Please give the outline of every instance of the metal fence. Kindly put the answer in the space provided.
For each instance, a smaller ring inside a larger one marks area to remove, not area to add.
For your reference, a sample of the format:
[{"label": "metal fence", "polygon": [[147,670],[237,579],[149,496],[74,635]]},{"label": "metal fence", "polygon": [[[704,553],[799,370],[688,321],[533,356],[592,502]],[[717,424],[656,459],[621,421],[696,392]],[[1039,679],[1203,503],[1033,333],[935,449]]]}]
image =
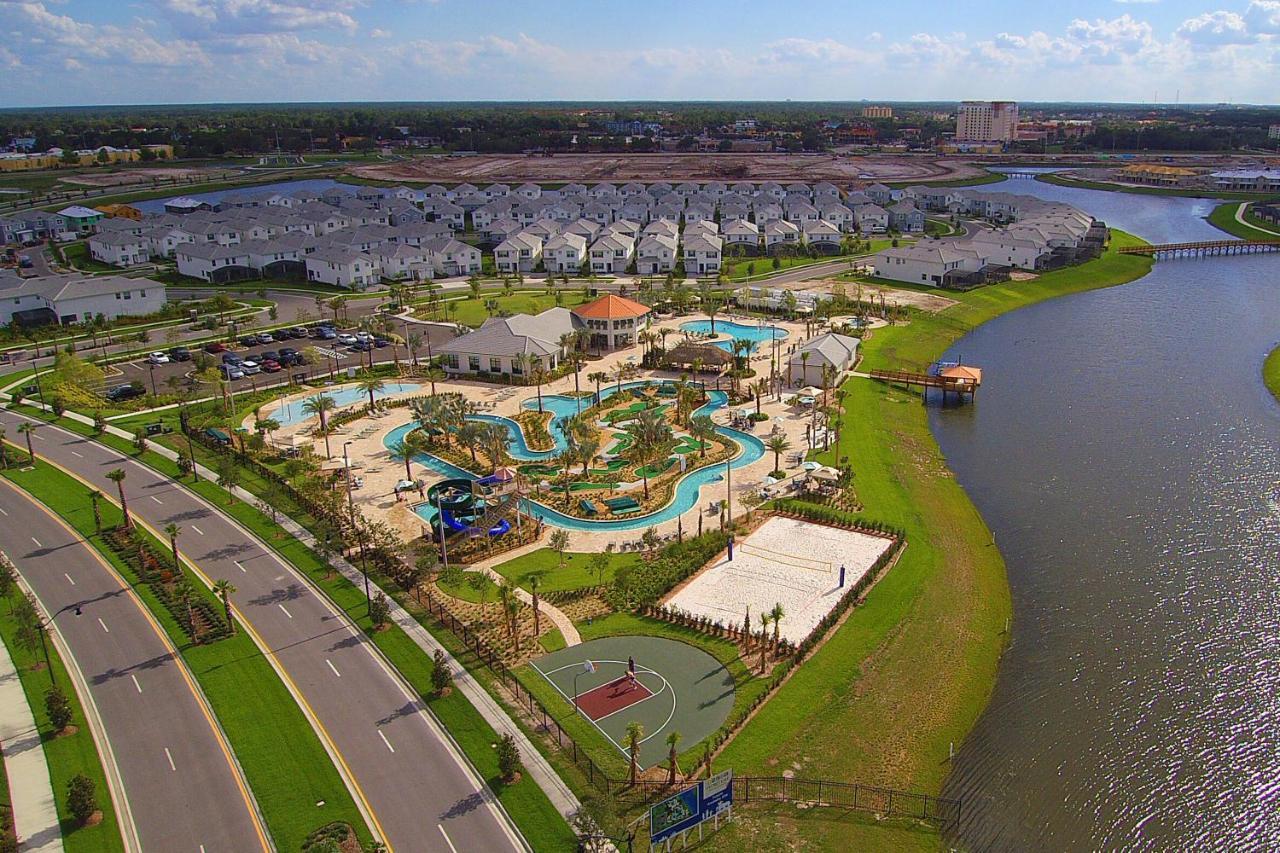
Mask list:
[{"label": "metal fence", "polygon": [[734,798],[736,803],[746,803],[752,800],[795,801],[867,812],[888,816],[913,818],[945,826],[957,824],[961,816],[962,800],[852,783],[824,780],[810,780],[781,777],[734,777]]}]

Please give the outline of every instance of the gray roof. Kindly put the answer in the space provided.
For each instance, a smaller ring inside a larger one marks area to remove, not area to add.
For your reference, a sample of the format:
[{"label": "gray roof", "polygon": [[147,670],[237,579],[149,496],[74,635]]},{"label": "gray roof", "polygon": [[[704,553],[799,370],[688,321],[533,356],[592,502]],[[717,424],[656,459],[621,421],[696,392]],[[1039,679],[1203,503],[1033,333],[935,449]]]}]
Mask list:
[{"label": "gray roof", "polygon": [[810,353],[809,363],[814,365],[816,357],[818,363],[829,364],[840,369],[846,368],[854,362],[860,341],[858,338],[829,332],[814,337],[800,347],[790,358],[791,363],[802,363],[801,353]]}]

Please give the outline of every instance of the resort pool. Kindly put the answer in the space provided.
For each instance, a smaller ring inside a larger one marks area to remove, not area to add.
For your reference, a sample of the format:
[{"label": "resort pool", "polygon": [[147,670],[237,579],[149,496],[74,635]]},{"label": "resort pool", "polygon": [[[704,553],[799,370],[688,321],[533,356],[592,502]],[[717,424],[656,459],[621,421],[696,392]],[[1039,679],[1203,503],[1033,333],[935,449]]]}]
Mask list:
[{"label": "resort pool", "polygon": [[[784,339],[789,335],[783,328],[771,325],[748,325],[722,320],[715,323],[715,334],[720,335],[728,335],[730,340],[715,341],[713,345],[731,352],[733,340],[745,340],[751,343],[750,351],[754,351],[760,343]],[[683,331],[700,335],[707,335],[711,333],[712,322],[708,320],[698,320],[684,323],[679,327]]]},{"label": "resort pool", "polygon": [[[701,486],[724,479],[725,465],[718,464],[691,472],[678,481],[671,501],[664,507],[651,513],[612,520],[591,520],[566,515],[530,499],[525,501],[523,508],[529,515],[557,527],[586,531],[622,531],[642,529],[673,519],[696,506]],[[718,433],[738,444],[742,451],[729,464],[734,469],[753,463],[765,455],[766,447],[756,436],[726,427],[717,427]],[[508,450],[516,461],[537,461],[552,455],[554,451],[540,453],[528,450],[517,424],[510,419],[489,415],[472,415],[469,419],[498,423],[506,427],[513,438]],[[425,451],[414,458],[426,468],[450,478],[478,479],[475,475]],[[577,411],[577,399],[562,395],[543,395],[543,407],[556,413],[556,421]],[[707,391],[708,401],[693,414],[708,414],[727,405],[727,394],[721,391]],[[384,445],[390,447],[403,438],[415,425],[410,423],[394,429],[384,437]],[[414,507],[415,514],[429,523],[434,516],[434,508],[425,503]],[[622,390],[654,384],[649,381],[623,383]],[[553,422],[552,433],[559,447],[564,435]],[[618,385],[600,389],[602,398],[618,392]],[[523,402],[524,408],[537,408],[537,399]]]},{"label": "resort pool", "polygon": [[[267,411],[266,417],[277,420],[282,427],[294,425],[308,420],[313,417],[304,410],[304,402],[326,394],[334,399],[338,410],[355,404],[367,402],[369,396],[354,385],[348,385],[334,390],[321,392],[302,398],[287,401]],[[382,399],[390,396],[418,392],[422,386],[415,383],[388,382],[381,391],[374,393],[375,399]]]}]

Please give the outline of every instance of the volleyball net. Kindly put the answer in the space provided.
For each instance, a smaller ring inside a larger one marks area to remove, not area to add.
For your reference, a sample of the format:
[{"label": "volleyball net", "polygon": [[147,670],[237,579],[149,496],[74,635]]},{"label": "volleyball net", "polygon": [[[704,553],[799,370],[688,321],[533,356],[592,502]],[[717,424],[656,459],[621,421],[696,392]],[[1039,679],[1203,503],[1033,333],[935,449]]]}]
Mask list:
[{"label": "volleyball net", "polygon": [[824,574],[833,574],[833,562],[806,558],[769,549],[745,542],[735,543],[735,550],[739,553],[786,566]]}]

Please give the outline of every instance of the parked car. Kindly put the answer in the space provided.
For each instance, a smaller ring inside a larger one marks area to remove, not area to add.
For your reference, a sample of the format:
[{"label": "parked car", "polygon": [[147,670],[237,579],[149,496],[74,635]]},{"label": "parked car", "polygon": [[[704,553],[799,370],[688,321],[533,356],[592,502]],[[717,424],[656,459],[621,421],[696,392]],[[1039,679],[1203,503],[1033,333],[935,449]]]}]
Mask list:
[{"label": "parked car", "polygon": [[281,364],[274,360],[264,360],[261,365],[263,371],[267,373],[273,373],[280,372],[282,368]]},{"label": "parked car", "polygon": [[250,347],[255,346],[258,342],[255,334],[239,337],[239,345],[246,347]]},{"label": "parked car", "polygon": [[275,339],[271,333],[265,332],[256,334],[256,342],[259,344],[266,344],[273,343]]},{"label": "parked car", "polygon": [[222,364],[229,364],[238,365],[242,363],[243,359],[237,354],[228,352],[223,354],[222,359]]},{"label": "parked car", "polygon": [[191,351],[186,347],[179,346],[171,348],[168,353],[172,361],[183,362],[190,361],[192,358]]},{"label": "parked car", "polygon": [[256,362],[252,360],[245,360],[238,365],[246,376],[261,373],[261,366]]},{"label": "parked car", "polygon": [[276,351],[265,351],[253,359],[261,363],[267,361],[279,361],[279,353]]},{"label": "parked car", "polygon": [[373,348],[373,344],[368,341],[360,341],[358,340],[349,346],[349,349],[353,351],[364,352],[368,352]]},{"label": "parked car", "polygon": [[358,343],[359,339],[354,335],[347,333],[342,333],[335,336],[341,345],[351,346]]},{"label": "parked car", "polygon": [[308,330],[303,326],[295,326],[288,330],[290,338],[297,339],[302,339],[308,337]]},{"label": "parked car", "polygon": [[379,336],[375,336],[372,341],[374,346],[378,348],[382,348],[388,346],[390,342],[387,338]]},{"label": "parked car", "polygon": [[358,340],[367,342],[372,341],[374,336],[370,333],[365,331],[360,331],[355,334],[355,336]]},{"label": "parked car", "polygon": [[156,351],[149,354],[147,358],[148,364],[157,365],[168,364],[170,360],[169,356],[165,353],[160,351]]},{"label": "parked car", "polygon": [[238,365],[224,363],[220,365],[220,369],[224,377],[228,380],[233,380],[242,379],[245,375]]},{"label": "parked car", "polygon": [[139,397],[145,395],[145,389],[136,384],[128,384],[114,387],[108,390],[105,394],[106,399],[112,402],[119,402]]},{"label": "parked car", "polygon": [[211,354],[216,354],[225,352],[226,346],[219,342],[210,342],[204,346],[204,352]]},{"label": "parked car", "polygon": [[319,336],[322,340],[333,340],[338,338],[338,333],[332,327],[321,327]]}]

